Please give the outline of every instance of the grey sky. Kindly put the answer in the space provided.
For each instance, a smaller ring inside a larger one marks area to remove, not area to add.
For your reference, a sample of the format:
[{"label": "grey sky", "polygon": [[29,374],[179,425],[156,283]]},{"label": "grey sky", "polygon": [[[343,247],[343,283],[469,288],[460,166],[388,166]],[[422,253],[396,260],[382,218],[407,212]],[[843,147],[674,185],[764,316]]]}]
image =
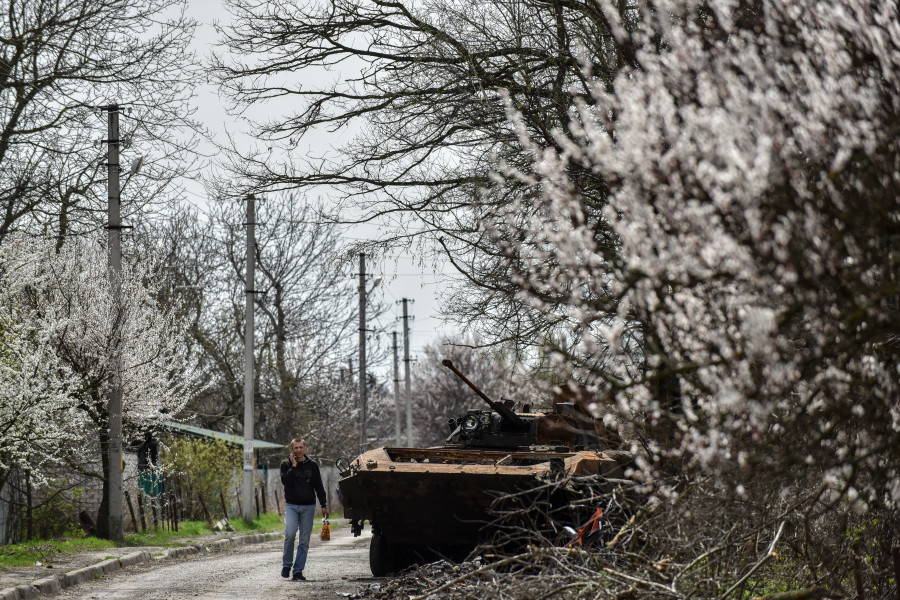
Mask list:
[{"label": "grey sky", "polygon": [[[452,325],[443,324],[438,312],[440,291],[452,282],[445,274],[452,270],[447,266],[429,266],[409,255],[399,255],[367,266],[367,271],[373,274],[370,282],[376,278],[382,278],[382,284],[373,291],[373,295],[380,295],[388,307],[387,313],[369,324],[384,336],[382,343],[389,347],[392,330],[402,333],[400,300],[405,297],[415,301],[410,306],[410,314],[416,318],[410,323],[411,352],[414,357],[424,345],[456,332]],[[213,86],[203,85],[197,88],[197,118],[220,140],[228,133],[240,140],[245,136],[244,124],[229,114],[225,105]],[[212,25],[214,21],[224,22],[229,16],[219,0],[189,0],[188,12],[199,24],[195,37],[194,47],[199,56],[207,57],[218,39]],[[206,205],[206,195],[200,182],[188,182],[186,200],[198,206]],[[343,230],[346,241],[368,239],[377,234],[372,227],[354,227]],[[385,377],[391,369],[389,364],[380,371]],[[252,138],[246,137],[247,144],[252,143]]]}]

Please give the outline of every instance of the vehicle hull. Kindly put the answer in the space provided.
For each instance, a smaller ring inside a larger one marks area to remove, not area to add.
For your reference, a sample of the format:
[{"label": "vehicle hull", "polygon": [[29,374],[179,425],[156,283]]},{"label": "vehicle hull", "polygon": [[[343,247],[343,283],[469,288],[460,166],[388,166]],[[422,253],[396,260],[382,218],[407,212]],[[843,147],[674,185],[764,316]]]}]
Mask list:
[{"label": "vehicle hull", "polygon": [[474,546],[489,536],[490,506],[498,496],[536,488],[546,479],[571,475],[594,475],[615,476],[618,466],[615,460],[596,450],[571,452],[533,451],[487,451],[447,448],[418,449],[398,448],[380,448],[363,453],[339,482],[346,516],[357,528],[366,520],[391,544],[422,546]]}]

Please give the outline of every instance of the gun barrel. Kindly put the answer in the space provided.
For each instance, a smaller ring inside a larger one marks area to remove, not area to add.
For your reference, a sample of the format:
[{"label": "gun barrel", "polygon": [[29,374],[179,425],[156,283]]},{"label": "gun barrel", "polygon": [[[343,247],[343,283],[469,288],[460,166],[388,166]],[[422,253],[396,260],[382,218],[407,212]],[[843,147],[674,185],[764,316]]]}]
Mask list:
[{"label": "gun barrel", "polygon": [[474,391],[496,412],[506,421],[516,429],[523,430],[527,428],[527,424],[522,419],[503,404],[498,402],[493,401],[485,394],[453,365],[452,361],[448,359],[444,359],[441,364],[448,368]]}]

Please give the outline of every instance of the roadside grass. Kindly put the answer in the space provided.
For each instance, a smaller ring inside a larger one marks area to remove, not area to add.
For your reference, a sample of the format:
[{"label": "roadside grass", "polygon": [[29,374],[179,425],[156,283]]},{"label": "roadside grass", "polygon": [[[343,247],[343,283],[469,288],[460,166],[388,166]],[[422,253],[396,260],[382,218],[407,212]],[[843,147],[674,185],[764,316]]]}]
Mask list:
[{"label": "roadside grass", "polygon": [[[33,565],[37,562],[52,564],[53,559],[59,555],[90,551],[98,551],[114,547],[149,546],[175,547],[191,544],[195,538],[214,534],[205,521],[184,521],[179,523],[178,532],[160,528],[143,532],[133,532],[125,535],[123,542],[119,543],[90,536],[77,537],[77,533],[70,537],[49,540],[37,539],[19,543],[0,546],[0,569],[6,569]],[[262,532],[282,531],[284,526],[283,518],[278,513],[264,513],[251,524],[245,523],[240,517],[230,521],[235,534]],[[332,515],[329,520],[332,530],[340,528],[341,515]],[[321,519],[317,519],[314,526],[314,534],[318,534],[321,528]]]},{"label": "roadside grass", "polygon": [[93,537],[83,537],[81,538],[65,538],[50,540],[30,540],[25,542],[0,546],[0,568],[9,568],[33,565],[37,562],[50,563],[55,556],[65,553],[75,553],[87,551],[96,551],[117,546],[114,542]]}]

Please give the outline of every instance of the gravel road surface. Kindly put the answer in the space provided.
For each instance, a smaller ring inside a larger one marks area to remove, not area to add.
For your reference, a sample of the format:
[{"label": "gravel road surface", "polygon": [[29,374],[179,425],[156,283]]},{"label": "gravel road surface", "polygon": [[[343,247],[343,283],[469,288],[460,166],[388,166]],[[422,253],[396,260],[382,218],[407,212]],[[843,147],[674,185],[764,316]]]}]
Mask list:
[{"label": "gravel road surface", "polygon": [[304,573],[308,581],[294,582],[280,577],[282,540],[242,546],[206,555],[140,565],[120,570],[100,580],[89,582],[61,591],[53,599],[142,600],[223,600],[227,599],[254,600],[315,600],[346,597],[349,593],[356,592],[360,583],[374,581],[368,566],[369,531],[354,539],[348,527],[332,531],[332,540],[323,542],[313,535],[312,546]]}]

